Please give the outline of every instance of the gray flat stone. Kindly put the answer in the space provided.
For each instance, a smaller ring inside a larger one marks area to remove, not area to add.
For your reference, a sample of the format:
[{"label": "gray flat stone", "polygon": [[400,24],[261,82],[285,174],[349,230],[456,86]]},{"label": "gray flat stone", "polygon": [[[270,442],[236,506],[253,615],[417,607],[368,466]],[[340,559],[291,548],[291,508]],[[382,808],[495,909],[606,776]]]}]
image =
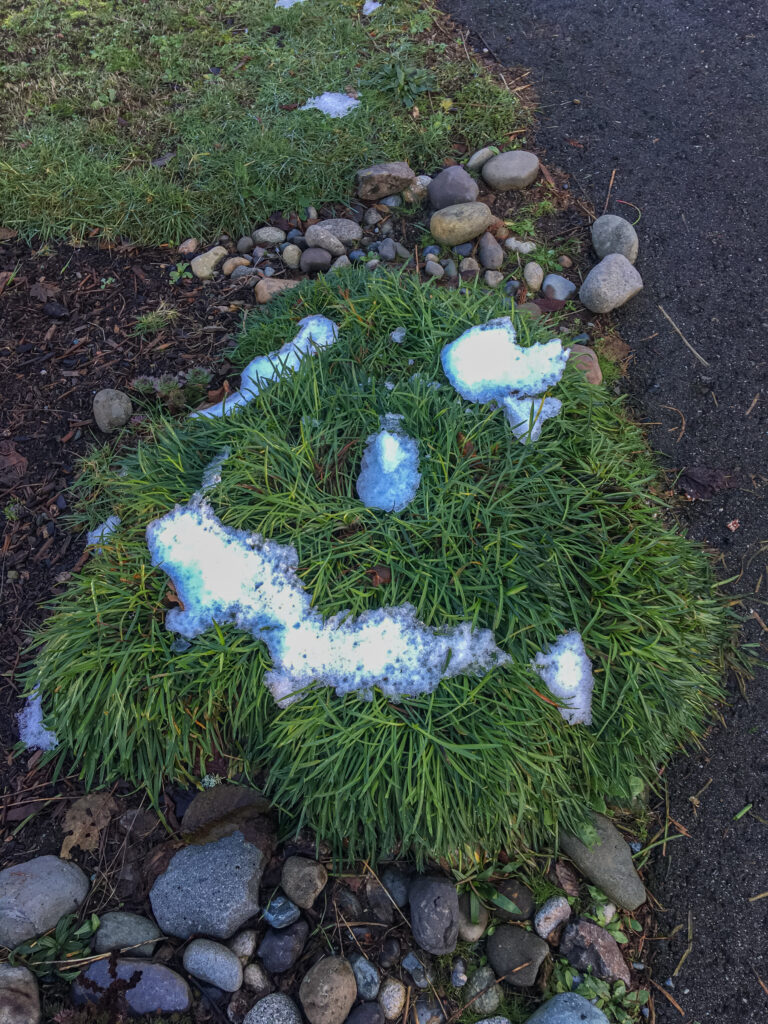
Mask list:
[{"label": "gray flat stone", "polygon": [[258,847],[246,840],[241,832],[236,832],[210,844],[186,847],[174,855],[167,869],[155,882],[149,895],[154,915],[163,932],[185,939],[201,934],[223,939],[229,938],[259,910],[258,892],[264,867],[264,855]]},{"label": "gray flat stone", "polygon": [[429,200],[434,210],[439,210],[445,207],[462,203],[475,201],[479,193],[479,187],[476,181],[462,166],[454,165],[443,169],[433,178],[428,187]]},{"label": "gray flat stone", "polygon": [[596,844],[589,846],[573,835],[562,834],[560,840],[561,849],[576,865],[589,881],[602,890],[611,901],[629,911],[635,911],[646,899],[645,888],[635,869],[629,847],[619,832],[607,818],[594,814],[593,821],[597,833]]},{"label": "gray flat stone", "polygon": [[482,176],[489,186],[497,191],[504,191],[525,188],[535,180],[539,172],[539,161],[535,154],[522,150],[515,150],[505,152],[493,157],[483,164],[481,172]]},{"label": "gray flat stone", "polygon": [[576,284],[559,274],[549,273],[544,279],[542,285],[542,291],[545,297],[566,302],[576,294],[577,288]]},{"label": "gray flat stone", "polygon": [[493,157],[498,155],[499,151],[497,147],[493,146],[486,146],[474,152],[467,162],[466,166],[469,171],[479,171],[485,163]]},{"label": "gray flat stone", "polygon": [[131,957],[151,957],[161,932],[153,922],[144,916],[124,911],[105,912],[100,917],[100,924],[94,938],[93,947],[95,953],[102,953],[134,946],[140,942],[144,944],[131,950],[126,954]]},{"label": "gray flat stone", "polygon": [[594,249],[600,259],[607,255],[617,253],[622,255],[634,264],[637,258],[639,247],[639,240],[634,227],[623,218],[616,215],[607,214],[598,218],[592,225],[591,234]]},{"label": "gray flat stone", "polygon": [[490,232],[485,232],[481,237],[478,246],[478,256],[480,262],[485,269],[492,270],[499,270],[502,266],[504,258],[504,251],[502,247]]},{"label": "gray flat stone", "polygon": [[243,970],[242,965],[236,953],[220,943],[205,939],[195,939],[186,946],[183,956],[184,969],[194,977],[215,986],[224,991],[233,992],[239,990],[243,983]]},{"label": "gray flat stone", "polygon": [[251,236],[255,246],[261,246],[270,247],[285,241],[286,237],[286,232],[279,228],[269,225],[267,225],[252,232]]},{"label": "gray flat stone", "polygon": [[585,307],[594,313],[606,313],[626,303],[643,288],[643,282],[639,273],[624,255],[610,254],[605,257],[588,274],[579,291],[579,298]]},{"label": "gray flat stone", "polygon": [[449,879],[443,876],[419,876],[412,881],[409,892],[412,932],[418,945],[429,952],[438,955],[453,952],[456,946],[458,935],[459,912],[458,899],[455,884]]},{"label": "gray flat stone", "polygon": [[78,910],[88,895],[89,883],[85,874],[77,865],[48,854],[0,871],[0,945],[12,949],[26,939],[38,936],[56,925],[60,918]]},{"label": "gray flat stone", "polygon": [[0,1024],[39,1024],[41,1017],[39,993],[37,981],[33,973],[23,966],[11,966],[7,964],[0,964]]},{"label": "gray flat stone", "polygon": [[406,162],[398,161],[377,164],[360,170],[356,173],[355,180],[357,195],[363,200],[376,200],[388,195],[400,192],[405,188],[412,184],[416,176]]},{"label": "gray flat stone", "polygon": [[482,1014],[492,1014],[498,1009],[500,1002],[500,992],[493,969],[489,965],[478,969],[470,978],[462,994],[466,1005],[471,1003],[471,1009],[473,1013]]},{"label": "gray flat stone", "polygon": [[[553,997],[537,1009],[533,1015],[528,1019],[527,1024],[608,1024],[608,1019],[604,1013],[583,997],[575,993],[563,993]],[[480,1024],[489,1024],[489,1022],[480,1022]]]},{"label": "gray flat stone", "polygon": [[[316,227],[322,228],[326,232],[330,234],[348,246],[352,245],[363,237],[363,230],[360,224],[353,220],[346,218],[329,218],[331,219],[322,220],[317,223]],[[308,231],[313,230],[310,227]]]},{"label": "gray flat stone", "polygon": [[308,248],[305,252],[313,248],[320,248],[334,256],[344,255],[346,252],[345,244],[334,234],[326,228],[322,221],[307,228],[305,234],[305,238]]},{"label": "gray flat stone", "polygon": [[[116,960],[116,972],[118,980],[129,981],[137,971],[140,975],[137,985],[125,991],[125,999],[130,1009],[137,1015],[156,1013],[186,1012],[191,1007],[191,993],[187,982],[179,975],[166,966],[141,959],[121,958]],[[74,983],[72,989],[72,998],[76,1005],[82,1005],[87,1002],[97,1002],[112,983],[109,959],[103,959],[90,964],[83,973]],[[97,985],[101,991],[94,991],[82,984],[84,979]]]},{"label": "gray flat stone", "polygon": [[502,925],[487,939],[486,950],[489,962],[499,979],[503,978],[505,983],[517,987],[528,987],[535,983],[539,968],[549,952],[549,947],[546,942],[533,933],[511,925]]}]

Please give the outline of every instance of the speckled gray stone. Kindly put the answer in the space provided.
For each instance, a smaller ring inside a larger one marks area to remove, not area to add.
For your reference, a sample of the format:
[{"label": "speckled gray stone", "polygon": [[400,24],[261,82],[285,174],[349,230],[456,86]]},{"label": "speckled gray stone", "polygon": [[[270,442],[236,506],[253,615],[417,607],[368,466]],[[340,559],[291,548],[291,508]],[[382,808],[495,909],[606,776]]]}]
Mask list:
[{"label": "speckled gray stone", "polygon": [[197,934],[227,939],[259,910],[259,887],[264,868],[264,855],[258,847],[245,839],[241,832],[237,831],[213,843],[185,847],[173,856],[166,871],[156,880],[150,893],[150,899],[155,918],[163,932],[185,939]]},{"label": "speckled gray stone", "polygon": [[93,947],[95,953],[103,953],[133,946],[137,943],[144,943],[126,953],[131,957],[151,957],[161,933],[154,922],[141,915],[123,911],[105,912],[100,917],[100,924],[94,938]]},{"label": "speckled gray stone", "polygon": [[539,161],[535,154],[522,150],[515,150],[505,152],[493,157],[483,164],[481,172],[482,176],[489,186],[497,191],[504,191],[525,188],[535,180],[539,172]]},{"label": "speckled gray stone", "polygon": [[470,978],[462,995],[465,1003],[471,1003],[472,1012],[480,1014],[493,1014],[500,1005],[500,992],[493,969],[487,965],[478,969]]},{"label": "speckled gray stone", "polygon": [[599,313],[606,313],[623,305],[643,289],[643,282],[639,273],[625,256],[618,254],[609,254],[589,272],[579,291],[579,297],[584,306],[592,312]]},{"label": "speckled gray stone", "polygon": [[535,983],[539,968],[549,951],[547,943],[533,933],[511,925],[502,925],[487,939],[486,948],[488,959],[498,978],[504,978],[505,982],[516,987],[528,987]]},{"label": "speckled gray stone", "polygon": [[98,391],[93,400],[93,415],[99,429],[105,433],[111,433],[121,428],[130,420],[133,410],[131,399],[127,394],[117,389],[107,388]]},{"label": "speckled gray stone", "polygon": [[458,898],[455,885],[451,880],[443,876],[419,876],[412,881],[409,893],[412,932],[418,945],[429,952],[438,955],[453,952],[457,943],[459,915]]},{"label": "speckled gray stone", "polygon": [[[527,1024],[608,1024],[608,1019],[603,1012],[596,1007],[585,998],[575,993],[563,993],[553,997],[537,1009],[533,1015],[528,1019]],[[489,1022],[480,1022],[480,1024],[489,1024]]]},{"label": "speckled gray stone", "polygon": [[38,985],[35,976],[26,967],[0,964],[0,1024],[39,1024],[41,1013]]},{"label": "speckled gray stone", "polygon": [[639,247],[639,240],[634,227],[623,218],[615,215],[607,214],[598,218],[592,225],[591,234],[594,249],[600,259],[612,253],[617,253],[622,255],[634,264],[637,258]]},{"label": "speckled gray stone", "polygon": [[26,939],[37,936],[55,926],[61,917],[78,910],[88,895],[89,885],[87,877],[77,865],[51,855],[44,855],[0,871],[0,945],[12,949]]},{"label": "speckled gray stone", "polygon": [[267,996],[257,1002],[245,1016],[243,1024],[302,1024],[301,1015],[295,1003],[287,995],[276,993]]},{"label": "speckled gray stone", "polygon": [[561,833],[560,847],[591,883],[601,889],[611,901],[630,911],[636,910],[646,899],[645,888],[635,869],[630,848],[613,824],[605,817],[595,814],[592,819],[597,835],[594,845],[589,846],[573,835]]},{"label": "speckled gray stone", "polygon": [[184,969],[194,977],[215,986],[224,991],[233,992],[239,990],[243,983],[243,968],[238,956],[231,950],[220,943],[201,938],[192,940],[186,947],[183,956]]}]

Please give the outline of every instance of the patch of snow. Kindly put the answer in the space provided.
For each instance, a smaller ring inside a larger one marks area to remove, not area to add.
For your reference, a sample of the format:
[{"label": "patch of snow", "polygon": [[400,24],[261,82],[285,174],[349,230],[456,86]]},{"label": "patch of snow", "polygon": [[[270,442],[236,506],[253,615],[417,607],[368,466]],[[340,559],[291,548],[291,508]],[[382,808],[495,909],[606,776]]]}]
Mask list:
[{"label": "patch of snow", "polygon": [[531,664],[534,670],[543,680],[552,694],[564,703],[559,709],[561,716],[570,724],[592,724],[591,704],[594,681],[591,662],[587,655],[581,635],[575,630],[562,635],[550,646],[537,654]]},{"label": "patch of snow", "polygon": [[221,481],[222,477],[222,467],[231,455],[231,450],[229,446],[225,446],[215,457],[211,459],[204,469],[201,478],[201,492],[204,493],[218,485]]},{"label": "patch of snow", "polygon": [[560,338],[526,348],[516,344],[516,334],[510,317],[503,317],[469,329],[442,349],[441,360],[446,376],[459,394],[469,402],[484,403],[502,399],[511,393],[529,396],[539,395],[561,379],[568,357],[568,350],[564,350]]},{"label": "patch of snow", "polygon": [[250,403],[259,393],[287,372],[295,372],[300,366],[302,359],[334,344],[338,337],[338,325],[323,315],[312,315],[299,321],[300,330],[292,341],[285,344],[280,349],[265,356],[256,357],[242,371],[240,389],[227,396],[217,405],[191,413],[191,417],[221,417],[239,409]]},{"label": "patch of snow", "polygon": [[363,16],[369,16],[372,14],[382,6],[382,4],[376,0],[366,0],[363,6],[362,11]]},{"label": "patch of snow", "polygon": [[350,111],[359,105],[360,101],[344,93],[332,92],[325,92],[320,95],[310,98],[299,110],[305,110],[316,109],[333,118],[345,117]]},{"label": "patch of snow", "polygon": [[116,515],[111,515],[107,519],[92,530],[87,532],[86,539],[87,546],[95,546],[95,553],[100,554],[104,550],[100,545],[106,541],[117,529],[121,523],[121,519]]},{"label": "patch of snow", "polygon": [[543,424],[546,420],[555,417],[561,412],[562,402],[558,399],[550,397],[543,398],[518,397],[511,395],[502,399],[499,404],[504,411],[513,433],[522,443],[533,442],[539,438]]},{"label": "patch of snow", "polygon": [[47,751],[57,748],[58,740],[56,734],[44,726],[41,696],[36,688],[28,697],[24,707],[17,715],[17,721],[20,739],[28,749],[39,749],[43,751]]},{"label": "patch of snow", "polygon": [[312,597],[297,575],[298,557],[295,548],[268,540],[260,535],[224,526],[202,497],[152,522],[147,529],[147,541],[153,564],[162,568],[172,580],[183,607],[168,610],[165,627],[191,640],[216,623],[230,622],[264,642],[274,663],[263,679],[279,705],[285,706],[302,697],[298,691],[315,686],[331,686],[339,695],[354,692],[369,699],[375,686],[393,700],[432,692],[444,677],[482,674],[510,659],[496,646],[491,629],[473,629],[469,622],[445,629],[430,628],[418,620],[412,604],[366,611],[355,619],[345,611],[326,619],[312,606]]},{"label": "patch of snow", "polygon": [[295,4],[305,2],[305,0],[276,0],[275,7],[277,9],[281,8],[288,9],[294,6]]},{"label": "patch of snow", "polygon": [[395,343],[399,344],[403,343],[406,337],[406,327],[398,327],[391,332],[389,336],[391,341]]},{"label": "patch of snow", "polygon": [[406,507],[414,498],[420,482],[418,441],[401,432],[400,425],[403,416],[389,414],[381,418],[381,428],[379,432],[368,437],[356,486],[360,500],[368,507],[396,513]]}]

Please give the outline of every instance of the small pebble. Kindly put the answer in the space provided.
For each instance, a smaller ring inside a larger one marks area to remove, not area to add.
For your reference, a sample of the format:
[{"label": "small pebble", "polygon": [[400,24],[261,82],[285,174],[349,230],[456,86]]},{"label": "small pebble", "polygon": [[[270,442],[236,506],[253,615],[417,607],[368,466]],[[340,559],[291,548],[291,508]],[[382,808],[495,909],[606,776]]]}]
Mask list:
[{"label": "small pebble", "polygon": [[438,279],[443,278],[445,271],[441,265],[430,260],[428,260],[425,265],[424,271],[426,275]]},{"label": "small pebble", "polygon": [[475,273],[479,272],[480,267],[477,261],[471,257],[466,257],[459,263],[459,269],[460,273],[474,272]]},{"label": "small pebble", "polygon": [[271,927],[279,930],[289,926],[300,918],[300,909],[283,894],[276,894],[269,902],[263,912],[264,918]]},{"label": "small pebble", "polygon": [[390,195],[378,200],[381,204],[393,209],[402,206],[402,198],[398,195]]},{"label": "small pebble", "polygon": [[422,250],[422,256],[426,259],[431,256],[439,256],[441,251],[440,247],[435,245],[429,245]]},{"label": "small pebble", "polygon": [[541,288],[544,278],[544,274],[543,270],[539,264],[535,262],[529,262],[524,269],[523,277],[530,292],[536,292]]},{"label": "small pebble", "polygon": [[487,270],[484,275],[484,281],[487,286],[491,288],[495,288],[499,286],[504,279],[504,275],[502,272],[494,270]]},{"label": "small pebble", "polygon": [[470,257],[474,248],[474,242],[467,242],[462,244],[454,246],[452,249],[453,253],[461,257]]}]

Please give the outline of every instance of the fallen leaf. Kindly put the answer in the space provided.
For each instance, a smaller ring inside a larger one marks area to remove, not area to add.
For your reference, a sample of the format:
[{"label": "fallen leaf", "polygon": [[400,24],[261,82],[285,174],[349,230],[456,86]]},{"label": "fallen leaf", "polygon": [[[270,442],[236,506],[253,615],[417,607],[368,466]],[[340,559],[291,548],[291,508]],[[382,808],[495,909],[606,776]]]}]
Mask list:
[{"label": "fallen leaf", "polygon": [[372,586],[377,587],[391,583],[391,567],[384,565],[377,565],[365,572],[370,576]]},{"label": "fallen leaf", "polygon": [[678,478],[678,485],[690,500],[711,500],[717,492],[727,488],[728,484],[728,475],[721,470],[701,466],[686,468]]},{"label": "fallen leaf", "polygon": [[77,847],[83,852],[93,852],[98,850],[101,834],[109,823],[113,814],[117,809],[117,805],[110,793],[99,792],[88,794],[76,801],[68,810],[63,823],[63,829],[66,834],[59,854],[62,859],[70,859],[72,848]]},{"label": "fallen leaf", "polygon": [[0,226],[0,241],[6,241],[14,239],[18,236],[18,231],[14,229],[9,228]]},{"label": "fallen leaf", "polygon": [[41,280],[31,286],[29,292],[30,297],[44,303],[51,299],[55,298],[60,294],[61,290],[58,285]]},{"label": "fallen leaf", "polygon": [[555,863],[554,870],[558,883],[568,896],[578,897],[580,888],[579,876],[574,868],[570,864],[559,860]]},{"label": "fallen leaf", "polygon": [[156,168],[161,168],[166,166],[176,155],[176,151],[170,151],[151,161],[151,165]]},{"label": "fallen leaf", "polygon": [[22,478],[27,471],[28,461],[26,457],[17,451],[12,441],[0,441],[0,486],[12,486]]}]

